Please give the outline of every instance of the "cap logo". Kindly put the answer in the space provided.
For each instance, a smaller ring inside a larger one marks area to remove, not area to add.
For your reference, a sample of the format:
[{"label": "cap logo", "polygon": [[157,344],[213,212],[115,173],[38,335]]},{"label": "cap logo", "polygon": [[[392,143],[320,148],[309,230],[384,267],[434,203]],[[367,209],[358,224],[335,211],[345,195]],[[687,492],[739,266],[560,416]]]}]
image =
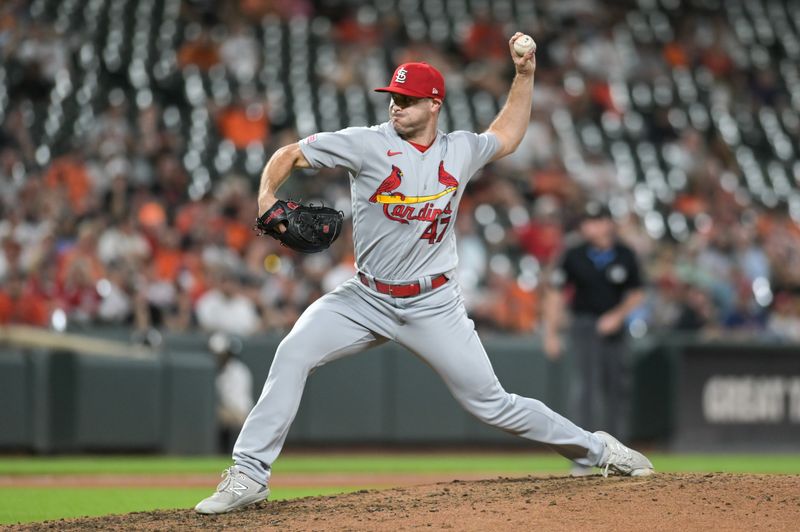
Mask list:
[{"label": "cap logo", "polygon": [[395,83],[405,83],[407,74],[407,70],[405,68],[401,68],[397,71],[395,79]]},{"label": "cap logo", "polygon": [[436,95],[440,94],[439,93],[438,89],[434,87],[433,89],[432,87],[432,94]]}]

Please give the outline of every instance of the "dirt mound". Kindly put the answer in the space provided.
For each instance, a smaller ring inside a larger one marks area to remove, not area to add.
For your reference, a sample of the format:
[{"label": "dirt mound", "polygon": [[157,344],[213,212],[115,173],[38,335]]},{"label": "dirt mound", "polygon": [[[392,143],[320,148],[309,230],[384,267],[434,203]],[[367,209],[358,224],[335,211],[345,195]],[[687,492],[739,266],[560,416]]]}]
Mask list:
[{"label": "dirt mound", "polygon": [[797,530],[800,522],[800,476],[717,474],[659,474],[644,478],[560,477],[532,477],[453,482],[382,490],[368,490],[342,495],[267,502],[235,513],[219,516],[200,516],[189,510],[158,511],[72,520],[53,521],[16,527],[20,530],[199,530],[203,529],[272,530],[367,530],[395,531],[422,528],[474,531],[499,530],[677,530]]}]

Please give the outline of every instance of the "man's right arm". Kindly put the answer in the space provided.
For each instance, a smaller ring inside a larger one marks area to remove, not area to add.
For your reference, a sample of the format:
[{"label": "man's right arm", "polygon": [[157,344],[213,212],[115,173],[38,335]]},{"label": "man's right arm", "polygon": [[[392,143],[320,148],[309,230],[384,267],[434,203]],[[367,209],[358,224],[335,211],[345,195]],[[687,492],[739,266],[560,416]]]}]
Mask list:
[{"label": "man's right arm", "polygon": [[276,151],[269,160],[262,173],[260,183],[258,195],[258,202],[259,214],[266,212],[277,200],[275,194],[277,190],[285,181],[289,176],[292,170],[298,168],[311,168],[310,164],[301,151],[299,143],[294,143],[285,146]]},{"label": "man's right arm", "polygon": [[566,318],[564,288],[571,280],[569,262],[569,252],[565,252],[550,268],[545,276],[542,301],[543,325],[543,346],[547,357],[552,360],[558,359],[562,355],[561,330],[565,324]]},{"label": "man's right arm", "polygon": [[542,308],[543,312],[543,345],[546,356],[550,359],[554,360],[560,357],[562,352],[560,333],[564,318],[564,297],[560,288],[548,284],[544,290],[543,304]]},{"label": "man's right arm", "polygon": [[522,140],[529,126],[533,94],[534,76],[536,66],[535,49],[530,50],[523,56],[517,56],[513,48],[516,40],[523,35],[518,31],[509,41],[510,54],[514,63],[516,72],[503,107],[494,120],[487,131],[494,134],[497,138],[499,143],[499,148],[492,158],[493,161],[514,152]]}]

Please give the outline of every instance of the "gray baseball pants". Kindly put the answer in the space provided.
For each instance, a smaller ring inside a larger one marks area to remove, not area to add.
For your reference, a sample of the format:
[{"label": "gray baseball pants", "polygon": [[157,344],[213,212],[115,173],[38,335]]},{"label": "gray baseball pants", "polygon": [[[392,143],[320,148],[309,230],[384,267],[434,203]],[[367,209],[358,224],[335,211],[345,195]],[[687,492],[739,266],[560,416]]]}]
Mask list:
[{"label": "gray baseball pants", "polygon": [[550,409],[540,401],[507,393],[500,384],[465,308],[457,282],[453,280],[438,288],[413,297],[396,298],[373,291],[353,278],[309,306],[278,348],[260,398],[246,420],[233,451],[234,463],[257,482],[268,483],[272,463],[278,457],[297,411],[308,375],[316,368],[334,360],[357,353],[392,339],[407,348],[437,372],[460,405],[483,422],[527,439],[546,444],[562,455],[584,466],[594,466],[599,463],[604,447],[601,440]]}]

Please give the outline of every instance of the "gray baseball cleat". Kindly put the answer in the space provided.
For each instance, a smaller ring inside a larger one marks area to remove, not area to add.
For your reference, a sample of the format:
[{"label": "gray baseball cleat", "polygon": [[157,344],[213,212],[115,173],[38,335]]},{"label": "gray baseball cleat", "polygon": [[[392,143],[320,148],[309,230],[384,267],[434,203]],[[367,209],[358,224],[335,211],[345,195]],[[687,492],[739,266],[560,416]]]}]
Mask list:
[{"label": "gray baseball cleat", "polygon": [[195,510],[202,514],[217,514],[226,513],[239,508],[265,500],[269,494],[269,488],[255,481],[243,473],[234,465],[225,470],[221,475],[223,479],[217,487],[216,492],[196,505]]},{"label": "gray baseball cleat", "polygon": [[609,470],[621,475],[630,476],[646,476],[652,474],[654,470],[652,463],[642,454],[620,443],[616,438],[605,432],[597,430],[594,434],[604,441],[605,447],[599,466],[604,477],[608,476]]}]

